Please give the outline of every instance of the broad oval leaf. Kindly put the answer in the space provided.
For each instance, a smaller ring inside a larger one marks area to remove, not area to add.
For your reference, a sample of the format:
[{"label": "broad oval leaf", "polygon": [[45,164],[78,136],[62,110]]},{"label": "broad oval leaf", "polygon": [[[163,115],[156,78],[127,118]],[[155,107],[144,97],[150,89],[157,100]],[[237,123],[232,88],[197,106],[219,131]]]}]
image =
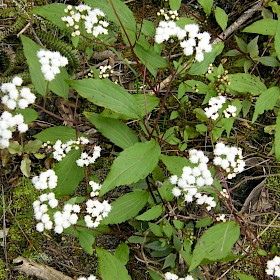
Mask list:
[{"label": "broad oval leaf", "polygon": [[230,82],[229,88],[238,92],[245,93],[249,92],[253,94],[254,96],[259,95],[263,92],[267,90],[266,86],[261,82],[259,77],[250,74],[244,73],[238,73],[234,74],[230,74],[228,75]]},{"label": "broad oval leaf", "polygon": [[136,217],[137,220],[145,221],[149,221],[157,218],[160,216],[161,216],[163,209],[161,205],[157,205],[153,206],[153,207],[142,214]]},{"label": "broad oval leaf", "polygon": [[122,243],[118,245],[115,251],[114,257],[115,255],[125,266],[129,260],[129,248],[127,244],[126,243]]},{"label": "broad oval leaf", "polygon": [[267,19],[262,19],[255,22],[249,26],[244,29],[243,32],[251,33],[255,33],[263,35],[274,35],[276,34],[277,26],[277,20],[266,18]]},{"label": "broad oval leaf", "polygon": [[227,27],[228,17],[228,16],[224,10],[217,6],[215,10],[214,9],[215,18],[217,22],[223,31],[225,31],[226,27]]},{"label": "broad oval leaf", "polygon": [[125,89],[118,85],[112,82],[108,79],[83,79],[85,80],[69,81],[70,85],[83,97],[87,99],[91,102],[99,106],[105,107],[115,112],[120,113],[134,119],[138,119],[138,110],[134,100],[133,96],[128,93]]},{"label": "broad oval leaf", "polygon": [[157,164],[159,159],[160,153],[160,149],[159,145],[155,140],[151,140],[144,143],[137,143],[121,152],[118,157],[114,160],[109,173],[104,182],[100,191],[101,196],[118,186],[127,185],[138,182],[139,180],[144,179],[147,175],[153,171]]},{"label": "broad oval leaf", "polygon": [[26,123],[30,123],[34,121],[38,118],[38,112],[31,108],[26,108],[24,109],[18,109],[14,111],[15,114],[19,114],[23,115],[24,119],[25,124]]},{"label": "broad oval leaf", "polygon": [[[271,56],[265,56],[261,57],[257,57],[253,59],[256,61],[257,61],[266,66],[275,67],[279,67],[280,65],[279,61],[275,58]],[[280,29],[280,26],[279,27]],[[279,42],[280,44],[280,41]]]},{"label": "broad oval leaf", "polygon": [[107,138],[113,143],[123,149],[125,149],[133,145],[138,142],[138,139],[134,132],[125,124],[121,121],[116,119],[108,118],[101,117],[97,114],[89,112],[84,113],[86,117],[98,130],[101,134]]},{"label": "broad oval leaf", "polygon": [[208,16],[210,15],[213,4],[214,1],[212,0],[198,0],[198,2],[202,7],[204,11]]},{"label": "broad oval leaf", "polygon": [[125,280],[131,280],[131,279],[125,266],[118,258],[110,253],[106,250],[96,247],[96,254],[97,252],[99,270],[101,278],[105,280],[120,280],[118,279]]},{"label": "broad oval leaf", "polygon": [[68,29],[65,23],[66,22],[63,22],[61,18],[64,16],[66,16],[66,14],[64,11],[64,9],[68,6],[65,4],[58,3],[55,3],[51,4],[38,7],[32,10],[32,12],[41,16],[48,20],[57,26],[62,29]]},{"label": "broad oval leaf", "polygon": [[72,128],[64,126],[54,126],[56,127],[51,127],[46,129],[39,133],[33,136],[33,137],[38,139],[42,141],[42,142],[46,142],[49,141],[54,144],[57,140],[61,140],[63,143],[68,141],[71,140],[75,140],[76,138],[76,130]]},{"label": "broad oval leaf", "polygon": [[218,42],[212,46],[212,51],[209,53],[204,53],[204,60],[201,62],[196,62],[192,64],[188,72],[188,74],[193,75],[201,75],[206,73],[210,64],[214,62],[215,58],[221,53],[224,47],[224,46],[223,42]]},{"label": "broad oval leaf", "polygon": [[188,271],[191,271],[197,267],[202,261],[204,259],[212,260],[213,261],[221,259],[227,256],[227,255],[231,250],[238,239],[240,234],[240,230],[239,226],[236,222],[230,221],[218,224],[217,224],[206,230],[199,239],[196,244],[193,253],[190,266]]},{"label": "broad oval leaf", "polygon": [[84,168],[77,166],[76,162],[79,158],[81,154],[81,150],[79,148],[78,150],[74,149],[69,152],[54,168],[55,173],[58,177],[57,187],[54,190],[55,194],[59,197],[65,195],[69,195],[73,193],[79,185],[79,184],[85,176],[84,172]]},{"label": "broad oval leaf", "polygon": [[79,242],[84,251],[90,255],[94,254],[93,253],[93,244],[95,240],[95,237],[93,235],[92,231],[91,231],[87,229],[81,229],[83,230],[78,229],[78,236]]},{"label": "broad oval leaf", "polygon": [[255,107],[255,109],[252,121],[254,123],[259,115],[263,114],[265,110],[271,110],[276,104],[280,97],[280,88],[278,87],[272,87],[265,91],[258,97]]},{"label": "broad oval leaf", "polygon": [[118,198],[112,203],[111,202],[112,209],[109,213],[108,216],[101,221],[101,224],[105,225],[112,224],[116,224],[124,222],[136,216],[143,208],[146,204],[148,200],[150,194],[146,191],[135,191],[126,194]]}]

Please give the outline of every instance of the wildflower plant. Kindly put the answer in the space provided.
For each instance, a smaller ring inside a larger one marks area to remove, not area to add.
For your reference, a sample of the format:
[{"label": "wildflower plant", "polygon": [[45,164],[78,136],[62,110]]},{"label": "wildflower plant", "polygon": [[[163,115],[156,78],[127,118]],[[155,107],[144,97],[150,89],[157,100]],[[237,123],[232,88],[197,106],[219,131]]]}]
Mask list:
[{"label": "wildflower plant", "polygon": [[[31,14],[44,18],[61,29],[67,34],[75,49],[83,54],[81,69],[69,69],[68,58],[59,52],[40,46],[26,35],[20,35],[34,90],[22,86],[23,80],[16,76],[10,82],[1,84],[2,100],[5,110],[0,117],[0,150],[8,149],[11,154],[24,155],[23,174],[31,179],[33,186],[39,194],[33,205],[37,231],[58,234],[70,234],[78,239],[82,248],[89,254],[97,254],[99,267],[98,276],[80,277],[79,279],[114,279],[115,275],[124,280],[132,279],[126,267],[130,254],[129,244],[137,243],[141,248],[141,255],[152,279],[201,279],[207,265],[241,259],[244,252],[252,258],[239,241],[241,231],[250,247],[259,252],[261,244],[256,245],[250,228],[235,208],[229,185],[246,169],[246,155],[233,135],[237,117],[246,116],[247,96],[258,96],[252,122],[266,110],[272,109],[279,100],[279,85],[267,86],[253,74],[241,73],[230,74],[218,57],[222,53],[225,46],[223,41],[215,42],[215,36],[193,19],[180,17],[178,11],[182,1],[170,1],[170,10],[160,9],[157,14],[160,22],[144,21],[139,25],[128,6],[121,0],[85,1],[79,5],[51,4],[35,8]],[[99,76],[87,78],[85,68],[90,65],[94,48],[100,46],[109,47],[134,75],[143,82],[142,90],[130,91],[126,87],[109,80],[115,73],[112,66],[101,66]],[[118,225],[127,222],[133,227],[132,233],[127,233],[127,242],[120,244],[114,255],[95,245],[95,236],[110,232],[110,225]],[[37,140],[35,150],[28,147],[28,125],[44,115],[48,115],[68,125],[53,125],[37,133],[29,134]],[[74,98],[74,111],[69,118],[49,110],[46,105],[51,98],[63,100],[64,104],[70,104],[69,98]],[[254,261],[269,275],[279,276],[279,257],[269,260],[258,252],[258,259]],[[39,174],[31,160],[30,151],[51,159],[51,165]],[[102,178],[97,178],[94,169],[97,163],[109,154],[112,161],[109,172]],[[93,141],[82,128],[91,126],[114,145],[109,148],[100,141]],[[222,29],[227,25],[225,13],[216,8],[217,22]],[[207,15],[212,11],[212,1],[198,1]],[[95,110],[87,109],[80,105],[81,98],[94,105]],[[275,148],[279,143],[279,113],[276,123]],[[188,108],[189,96],[200,104],[193,109]],[[276,54],[279,59],[279,33],[275,35]],[[275,103],[260,104],[269,94]],[[180,49],[182,56],[178,59],[169,52]],[[124,191],[118,193],[117,198],[110,194],[125,185]],[[11,139],[15,134],[19,134],[20,143]],[[279,149],[274,148],[276,159],[280,160]],[[197,215],[190,213],[197,208]],[[119,50],[126,50],[128,54],[124,54]],[[162,73],[168,73],[164,79]],[[147,260],[154,258],[156,262]]]}]

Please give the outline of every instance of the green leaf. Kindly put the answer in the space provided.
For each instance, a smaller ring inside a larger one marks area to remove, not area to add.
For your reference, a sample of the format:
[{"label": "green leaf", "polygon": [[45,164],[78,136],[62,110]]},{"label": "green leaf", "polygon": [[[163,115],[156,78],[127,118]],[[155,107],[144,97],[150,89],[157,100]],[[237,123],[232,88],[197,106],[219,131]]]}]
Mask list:
[{"label": "green leaf", "polygon": [[30,160],[28,155],[25,155],[23,160],[21,162],[20,168],[22,173],[23,173],[24,176],[29,177],[30,177],[31,167],[31,160]]},{"label": "green leaf", "polygon": [[22,114],[24,118],[24,122],[26,123],[30,123],[34,121],[38,118],[38,112],[31,108],[26,108],[24,109],[18,109],[13,112],[16,114]]},{"label": "green leaf", "polygon": [[181,176],[183,171],[183,167],[185,166],[189,166],[190,164],[189,160],[187,158],[178,156],[171,156],[161,155],[159,159],[163,162],[167,169],[171,174]]},{"label": "green leaf", "polygon": [[239,273],[234,276],[238,277],[239,280],[254,280],[256,279],[252,276],[241,273]]},{"label": "green leaf", "polygon": [[77,166],[76,161],[76,160],[80,158],[81,152],[80,148],[79,150],[74,149],[69,152],[54,168],[55,173],[58,177],[57,187],[55,188],[55,192],[57,196],[69,195],[73,193],[79,185],[79,184],[84,177],[84,169],[81,167]]},{"label": "green leaf", "polygon": [[215,18],[217,22],[223,31],[225,31],[226,27],[227,27],[228,17],[228,16],[224,10],[217,6],[215,10],[214,9]]},{"label": "green leaf", "polygon": [[9,144],[8,149],[9,153],[13,155],[14,154],[16,154],[21,155],[23,151],[23,147],[18,143],[20,142],[15,141],[11,141]]},{"label": "green leaf", "polygon": [[96,251],[98,259],[99,272],[102,279],[111,280],[120,280],[118,279],[125,280],[131,280],[131,279],[125,266],[117,257],[111,254],[106,250],[96,247]]},{"label": "green leaf", "polygon": [[181,5],[181,0],[169,0],[169,5],[171,10],[175,11],[176,9],[176,11],[179,10],[179,9]]},{"label": "green leaf", "polygon": [[114,256],[118,258],[125,266],[129,260],[129,248],[127,244],[126,243],[122,243],[118,245],[115,251],[115,252]]},{"label": "green leaf", "polygon": [[149,272],[149,274],[152,280],[164,280],[164,279],[161,275],[156,272],[152,270],[148,270]]},{"label": "green leaf", "polygon": [[201,62],[197,62],[193,63],[187,73],[191,75],[201,75],[206,73],[210,64],[214,62],[215,58],[221,53],[224,47],[224,46],[223,42],[218,42],[212,46],[212,51],[209,53],[204,53],[204,60]]},{"label": "green leaf", "polygon": [[83,80],[69,81],[70,85],[83,97],[87,99],[91,102],[95,104],[109,109],[115,112],[120,113],[134,119],[138,119],[138,109],[135,103],[133,96],[128,93],[123,87],[114,83],[108,79],[85,79]]},{"label": "green leaf", "polygon": [[278,19],[276,32],[274,40],[274,45],[277,56],[279,61],[280,61],[280,15],[278,15]]},{"label": "green leaf", "polygon": [[78,229],[78,236],[79,242],[84,251],[90,255],[94,254],[93,253],[93,248],[92,246],[95,240],[94,235],[93,237],[92,231],[88,230],[89,229],[83,230]]},{"label": "green leaf", "polygon": [[118,186],[123,185],[127,185],[138,182],[139,180],[144,179],[147,175],[153,171],[157,164],[159,159],[160,153],[160,149],[159,145],[155,140],[151,140],[144,143],[137,143],[121,152],[118,157],[114,160],[109,173],[104,182],[100,191],[100,195],[102,195]]},{"label": "green leaf", "polygon": [[37,44],[27,37],[23,35],[20,35],[20,36],[23,46],[24,55],[25,55],[31,77],[32,82],[35,88],[40,95],[45,96],[46,94],[47,82],[45,79],[43,74],[40,69],[41,69],[41,65],[37,56],[37,52],[43,47],[38,46]]},{"label": "green leaf", "polygon": [[60,67],[60,73],[56,75],[54,80],[52,80],[49,84],[49,89],[58,96],[59,96],[65,99],[68,99],[69,91],[69,85],[64,81],[66,80],[70,77],[69,76],[65,68],[64,67]]},{"label": "green leaf", "polygon": [[200,81],[196,80],[188,80],[185,82],[184,83],[186,87],[186,91],[187,90],[194,93],[199,94],[203,94],[210,93],[215,94],[215,91],[210,87],[204,83]]},{"label": "green leaf", "polygon": [[51,22],[57,26],[61,29],[68,29],[65,23],[61,19],[61,17],[66,16],[66,14],[64,11],[64,9],[68,6],[65,4],[48,4],[50,5],[46,5],[38,7],[32,10],[32,13],[37,14],[43,17]]},{"label": "green leaf", "polygon": [[259,52],[258,47],[258,40],[259,36],[257,36],[249,42],[247,46],[247,50],[249,53],[251,58],[255,58],[258,57]]},{"label": "green leaf", "polygon": [[210,15],[213,4],[214,1],[212,0],[198,0],[198,2],[202,7],[204,11],[206,14],[207,15],[209,16]]},{"label": "green leaf", "polygon": [[[275,58],[270,56],[265,56],[261,57],[258,57],[254,58],[254,61],[257,61],[266,66],[275,67],[279,67],[280,65],[279,61]],[[280,44],[280,41],[279,42]]]},{"label": "green leaf", "polygon": [[254,123],[259,115],[263,114],[265,110],[269,110],[273,109],[280,97],[280,88],[278,87],[272,87],[265,91],[258,97],[255,107],[254,116],[253,114],[252,122]]},{"label": "green leaf", "polygon": [[230,82],[229,88],[238,92],[245,93],[249,92],[253,94],[254,96],[259,95],[267,89],[265,85],[261,82],[259,77],[252,75],[244,73],[237,73],[235,74],[230,74],[228,75]]},{"label": "green leaf", "polygon": [[164,269],[168,267],[174,268],[175,267],[176,255],[177,254],[172,253],[170,254],[169,254],[166,258],[164,262],[162,270],[163,269]]},{"label": "green leaf", "polygon": [[148,223],[150,229],[155,236],[161,237],[163,236],[162,227],[159,225],[152,223]]},{"label": "green leaf", "polygon": [[158,54],[158,53],[153,50],[153,48],[147,49],[145,48],[141,45],[137,43],[135,44],[134,51],[135,53],[142,63],[146,66],[153,76],[156,76],[158,67],[159,68],[162,68],[167,67],[167,63],[165,59]]},{"label": "green leaf", "polygon": [[234,36],[236,41],[239,48],[242,52],[246,53],[248,52],[247,47],[247,45],[245,41],[241,38],[237,36]]},{"label": "green leaf", "polygon": [[231,250],[235,243],[238,239],[240,234],[240,230],[239,225],[235,222],[232,221],[228,222],[217,224],[206,230],[202,235],[197,242],[194,249],[190,267],[189,266],[189,271],[191,271],[197,267],[201,263],[203,259],[208,259],[213,261],[218,260],[226,256]]},{"label": "green leaf", "polygon": [[23,151],[26,153],[37,153],[42,146],[42,142],[38,139],[37,139],[33,141],[32,140],[28,141],[28,142],[24,147]]},{"label": "green leaf", "polygon": [[157,218],[162,215],[162,210],[163,210],[161,205],[156,205],[154,206],[150,209],[142,214],[136,217],[137,220],[148,221],[153,220]]},{"label": "green leaf", "polygon": [[149,196],[149,193],[145,191],[135,191],[126,194],[118,198],[112,203],[111,202],[112,209],[109,213],[107,217],[102,220],[101,223],[106,225],[111,224],[116,224],[124,222],[136,216],[143,208],[146,204]]},{"label": "green leaf", "polygon": [[84,114],[89,121],[96,127],[101,134],[107,138],[113,143],[123,149],[125,149],[133,145],[138,142],[138,139],[134,132],[125,124],[121,121],[116,119],[106,118],[101,117],[97,114],[89,112],[85,112]]},{"label": "green leaf", "polygon": [[197,222],[196,222],[195,226],[196,228],[200,228],[208,226],[213,223],[213,222],[212,218],[204,218],[202,219]]},{"label": "green leaf", "polygon": [[163,221],[163,225],[162,227],[163,231],[168,238],[170,238],[172,236],[173,232],[173,228],[172,226],[167,219],[164,219]]},{"label": "green leaf", "polygon": [[33,136],[33,137],[38,139],[42,141],[42,142],[46,142],[49,141],[54,144],[57,140],[61,140],[64,143],[70,140],[75,140],[76,138],[76,130],[72,128],[64,126],[54,126],[56,127],[51,127],[46,129],[39,133]]},{"label": "green leaf", "polygon": [[275,153],[276,159],[279,163],[280,159],[280,147],[279,149],[280,145],[280,111],[279,111],[276,119],[275,136],[274,144],[275,148]]},{"label": "green leaf", "polygon": [[255,33],[263,35],[274,35],[276,34],[277,26],[277,20],[276,20],[268,18],[266,19],[262,19],[255,22],[249,26],[244,29],[243,32],[251,33]]}]

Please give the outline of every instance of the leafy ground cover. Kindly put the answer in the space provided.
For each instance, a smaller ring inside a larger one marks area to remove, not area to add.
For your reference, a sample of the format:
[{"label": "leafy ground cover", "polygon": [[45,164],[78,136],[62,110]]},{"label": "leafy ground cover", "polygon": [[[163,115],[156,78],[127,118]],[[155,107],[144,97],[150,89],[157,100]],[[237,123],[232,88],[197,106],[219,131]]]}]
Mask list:
[{"label": "leafy ground cover", "polygon": [[167,279],[238,279],[242,280],[263,279],[276,279],[280,277],[279,238],[279,203],[280,117],[279,112],[280,8],[276,1],[239,2],[217,1],[152,1],[88,0],[82,1],[13,0],[0,3],[0,70],[1,94],[0,139],[1,178],[0,279]]}]

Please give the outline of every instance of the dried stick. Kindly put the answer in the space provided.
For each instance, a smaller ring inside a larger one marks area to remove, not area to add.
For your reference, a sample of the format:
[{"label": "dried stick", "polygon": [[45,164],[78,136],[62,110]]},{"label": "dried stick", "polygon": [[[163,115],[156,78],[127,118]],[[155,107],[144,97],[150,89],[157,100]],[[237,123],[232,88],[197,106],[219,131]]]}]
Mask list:
[{"label": "dried stick", "polygon": [[20,256],[13,260],[14,266],[15,264],[14,270],[16,270],[25,274],[29,276],[34,276],[38,278],[38,279],[47,280],[73,280],[73,278],[69,277],[58,271],[48,266],[39,264],[30,259],[28,259],[24,258]]}]

